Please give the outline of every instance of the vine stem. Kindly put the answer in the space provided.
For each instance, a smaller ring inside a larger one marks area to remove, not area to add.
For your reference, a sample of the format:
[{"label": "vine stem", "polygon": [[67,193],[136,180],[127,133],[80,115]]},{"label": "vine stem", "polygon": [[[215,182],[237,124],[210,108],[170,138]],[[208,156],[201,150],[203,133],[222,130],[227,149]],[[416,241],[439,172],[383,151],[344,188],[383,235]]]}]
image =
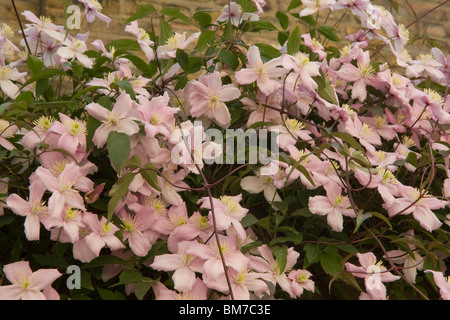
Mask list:
[{"label": "vine stem", "polygon": [[28,50],[29,54],[32,54],[31,50],[27,41],[19,15],[16,7],[15,4],[14,0],[11,0],[11,2],[13,6],[14,11],[18,21],[22,34],[24,41]]},{"label": "vine stem", "polygon": [[[217,231],[217,227],[216,220],[214,203],[211,191],[211,184],[209,184],[203,172],[198,164],[195,160],[194,156],[190,149],[189,151],[193,162],[197,169],[202,179],[204,184],[204,188],[206,188],[207,194],[210,202],[212,219],[215,239],[217,244],[217,249],[219,252],[220,257],[224,271],[225,276],[230,294],[231,299],[235,301],[231,283],[231,281],[228,273],[228,269],[226,264],[225,259],[220,242],[219,235]],[[181,131],[182,138],[189,150],[189,148],[187,142],[182,129],[181,128],[181,124],[178,117],[174,116],[176,122]]]}]

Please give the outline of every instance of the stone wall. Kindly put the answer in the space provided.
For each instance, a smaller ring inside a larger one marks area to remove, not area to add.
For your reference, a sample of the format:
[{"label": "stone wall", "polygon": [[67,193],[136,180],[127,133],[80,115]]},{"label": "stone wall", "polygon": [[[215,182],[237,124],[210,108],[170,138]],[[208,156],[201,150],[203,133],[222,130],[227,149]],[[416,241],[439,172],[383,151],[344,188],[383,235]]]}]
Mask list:
[{"label": "stone wall", "polygon": [[[88,26],[91,33],[91,39],[102,38],[105,42],[122,37],[130,37],[130,35],[124,32],[124,23],[140,4],[152,4],[158,9],[168,6],[176,6],[184,13],[189,16],[201,9],[217,9],[217,15],[227,0],[218,1],[200,0],[99,0],[104,8],[102,12],[114,20],[107,29],[105,22],[97,21]],[[416,34],[421,38],[409,47],[413,56],[418,53],[424,48],[429,48],[424,42],[423,38],[427,36],[435,39],[441,48],[448,49],[448,40],[450,33],[450,3],[447,3],[429,14],[409,28],[411,34]],[[18,11],[29,10],[38,15],[50,16],[56,24],[63,24],[63,6],[61,0],[14,0]],[[398,0],[398,13],[394,13],[397,22],[407,25],[444,0]],[[2,15],[0,21],[9,24],[15,31],[20,29],[10,0],[0,0],[0,11]],[[278,10],[285,11],[291,0],[266,0],[267,4],[263,17],[270,20],[278,26],[275,15]],[[360,23],[355,16],[348,13],[341,22],[339,29],[341,37],[358,30]],[[266,33],[255,35],[258,42],[276,43],[276,32]],[[389,8],[395,0],[372,0],[372,4],[378,4]],[[332,14],[327,24],[333,23],[342,15],[343,11],[337,11]],[[172,24],[174,31],[189,31],[188,27],[183,24]],[[141,27],[150,28],[148,19],[140,21]],[[325,21],[328,11],[320,14],[319,21]],[[298,20],[292,18],[290,23],[297,23]],[[73,0],[73,4],[78,4],[83,7],[77,0]],[[16,35],[16,41],[20,41],[20,35]],[[299,8],[293,11],[299,12]],[[23,16],[21,21],[25,23]]]}]

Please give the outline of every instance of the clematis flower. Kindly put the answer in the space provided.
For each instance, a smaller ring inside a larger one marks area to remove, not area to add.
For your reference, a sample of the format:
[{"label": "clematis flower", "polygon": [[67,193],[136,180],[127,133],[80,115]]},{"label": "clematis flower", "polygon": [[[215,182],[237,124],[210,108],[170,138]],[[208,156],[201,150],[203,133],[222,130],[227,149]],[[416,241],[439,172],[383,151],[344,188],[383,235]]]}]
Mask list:
[{"label": "clematis flower", "polygon": [[5,265],[4,264],[3,271],[6,277],[12,284],[10,285],[0,286],[0,300],[48,300],[45,294],[47,288],[51,287],[51,284],[62,275],[57,269],[41,269],[34,272],[31,269],[28,261],[19,261]]},{"label": "clematis flower", "polygon": [[308,90],[314,90],[318,88],[317,84],[312,77],[320,75],[319,68],[319,63],[310,61],[308,55],[300,52],[293,55],[282,55],[284,69],[291,70],[294,72],[287,77],[293,80],[286,80],[291,82],[295,85],[301,85]]},{"label": "clematis flower", "polygon": [[284,269],[281,269],[278,259],[274,258],[272,250],[266,245],[262,245],[256,248],[258,255],[250,255],[249,267],[260,273],[264,273],[268,275],[264,279],[271,282],[274,286],[277,284],[281,287],[283,291],[287,292],[291,297],[295,297],[294,291],[292,289],[291,281],[288,277],[288,275],[296,263],[300,254],[291,247],[287,249],[286,263]]},{"label": "clematis flower", "polygon": [[123,241],[128,241],[129,246],[134,254],[141,257],[146,256],[152,247],[152,243],[151,243],[149,238],[145,232],[151,229],[151,227],[154,222],[154,217],[151,216],[142,211],[139,211],[133,216],[124,210],[123,210],[118,214],[122,222],[123,232]]},{"label": "clematis flower", "polygon": [[286,69],[279,67],[283,65],[281,58],[276,58],[264,63],[261,58],[259,48],[256,46],[252,46],[248,49],[247,56],[248,62],[247,67],[240,70],[235,73],[236,81],[240,84],[249,84],[256,81],[259,89],[266,95],[273,93],[278,88],[282,86],[275,78],[281,77],[287,73]]},{"label": "clematis flower", "polygon": [[187,252],[191,245],[198,242],[194,241],[183,241],[178,244],[178,249],[176,253],[170,254],[164,254],[155,256],[154,260],[150,267],[159,271],[174,271],[172,278],[174,282],[174,288],[179,291],[184,292],[191,291],[197,280],[195,272],[201,272],[204,263],[198,257],[188,254]]},{"label": "clematis flower", "polygon": [[352,99],[358,99],[362,102],[366,100],[367,94],[366,86],[369,84],[370,85],[375,78],[375,69],[370,64],[370,56],[368,51],[361,51],[357,59],[357,67],[356,67],[349,63],[343,65],[336,73],[342,80],[350,82],[354,82],[352,88]]},{"label": "clematis flower", "polygon": [[340,186],[333,182],[324,185],[327,195],[325,196],[314,196],[309,198],[308,206],[310,211],[315,214],[322,215],[326,215],[328,224],[331,226],[333,231],[339,232],[343,230],[343,215],[348,216],[353,218],[357,218],[354,212],[351,208],[350,209],[351,205],[348,197],[341,194],[342,190]]},{"label": "clematis flower", "polygon": [[63,42],[63,46],[57,50],[57,54],[63,59],[67,61],[76,58],[85,68],[92,69],[94,60],[83,53],[88,50],[85,42],[79,39],[75,38],[67,37]]},{"label": "clematis flower", "polygon": [[132,108],[133,102],[128,94],[124,90],[117,100],[112,110],[107,109],[97,103],[90,103],[85,108],[91,116],[92,116],[103,123],[96,130],[93,139],[94,144],[99,148],[103,147],[107,141],[109,133],[113,131],[115,132],[124,133],[131,136],[139,132],[139,125],[134,121],[140,118],[140,116],[138,112]]},{"label": "clematis flower", "polygon": [[188,254],[200,258],[203,262],[202,274],[207,278],[214,279],[221,275],[224,271],[222,260],[219,250],[221,251],[225,261],[226,266],[234,269],[234,270],[239,272],[245,268],[249,262],[249,258],[242,253],[236,245],[237,239],[234,237],[220,235],[219,238],[220,247],[214,236],[207,244],[196,243],[192,244],[186,252]]},{"label": "clematis flower", "polygon": [[400,279],[400,276],[396,276],[386,270],[381,261],[377,262],[376,256],[373,253],[369,252],[364,254],[358,253],[357,256],[359,260],[360,266],[357,266],[351,263],[347,262],[345,265],[346,270],[350,272],[354,276],[360,278],[364,278],[366,290],[371,299],[376,300],[384,300],[386,297],[386,288],[383,282],[391,282]]},{"label": "clematis flower", "polygon": [[231,116],[225,102],[231,101],[237,99],[241,94],[240,90],[232,85],[228,85],[222,86],[221,76],[219,72],[214,72],[209,74],[200,76],[198,81],[196,80],[190,81],[186,86],[184,91],[186,99],[188,100],[191,106],[190,111],[191,115],[195,117],[205,116],[211,119],[223,128],[229,127],[231,120]]},{"label": "clematis flower", "polygon": [[26,217],[24,225],[26,238],[30,241],[39,240],[40,236],[40,225],[41,219],[45,218],[48,214],[47,207],[42,199],[44,193],[46,189],[40,182],[34,182],[29,186],[30,194],[28,201],[23,199],[16,194],[11,194],[6,201],[7,205],[15,214]]},{"label": "clematis flower", "polygon": [[[217,230],[228,230],[232,225],[235,229],[241,241],[245,240],[247,236],[245,230],[242,226],[241,221],[249,211],[248,209],[242,208],[239,202],[242,201],[242,195],[240,194],[236,196],[221,196],[219,199],[213,198],[213,203]],[[201,208],[211,209],[211,203],[209,197],[203,197],[197,202],[202,205],[199,207]],[[210,210],[209,220],[212,220],[212,213]]]},{"label": "clematis flower", "polygon": [[86,227],[82,221],[83,212],[79,210],[66,206],[62,213],[57,216],[50,216],[42,222],[47,230],[51,230],[51,239],[55,241],[67,243],[75,243],[79,240],[80,230]]},{"label": "clematis flower", "polygon": [[86,192],[92,189],[93,185],[92,181],[84,176],[79,166],[77,166],[74,162],[70,163],[63,162],[61,163],[56,163],[54,167],[50,169],[39,167],[36,171],[36,176],[39,182],[43,184],[52,194],[48,201],[48,213],[52,216],[57,216],[62,214],[65,205],[85,211],[84,202],[83,197],[79,194],[79,190]]},{"label": "clematis flower", "polygon": [[155,58],[155,54],[153,48],[154,42],[150,40],[150,37],[148,33],[145,29],[139,27],[137,21],[134,21],[130,23],[130,24],[126,26],[125,31],[135,36],[140,47],[144,53],[146,57],[149,62],[153,60]]},{"label": "clematis flower", "polygon": [[445,77],[444,73],[440,69],[444,66],[437,61],[433,55],[429,54],[420,54],[416,59],[411,61],[409,66],[406,69],[406,75],[409,77],[421,77],[419,76],[425,77],[428,75],[433,79],[437,81],[443,80]]},{"label": "clematis flower", "polygon": [[423,228],[430,232],[439,228],[442,224],[442,223],[431,210],[444,208],[450,202],[440,200],[414,187],[405,186],[401,191],[401,196],[395,199],[395,203],[386,203],[382,205],[388,212],[389,216],[400,214],[404,215],[412,213],[414,217],[420,224]]},{"label": "clematis flower", "polygon": [[19,87],[13,82],[23,81],[27,73],[25,72],[20,72],[15,68],[11,68],[7,66],[0,66],[0,88],[9,98],[15,99],[19,93]]},{"label": "clematis flower", "polygon": [[7,121],[0,118],[0,145],[10,151],[16,148],[11,142],[6,139],[11,137],[19,130],[17,126],[11,124]]},{"label": "clematis flower", "polygon": [[423,272],[427,273],[431,273],[433,274],[433,278],[435,282],[439,289],[439,291],[443,300],[450,300],[450,277],[445,278],[443,272],[436,271],[430,270],[426,270]]},{"label": "clematis flower", "polygon": [[[239,271],[229,267],[228,270],[228,274],[234,299],[239,300],[250,300],[252,291],[257,297],[261,298],[265,292],[269,296],[270,289],[263,279],[268,276],[264,273],[253,272],[246,268]],[[230,292],[225,274],[224,272],[217,277],[213,278],[205,277],[204,282],[210,288],[228,295]]]},{"label": "clematis flower", "polygon": [[328,54],[324,51],[324,47],[314,38],[311,38],[311,34],[307,33],[300,36],[303,38],[305,46],[307,46],[313,52],[317,54],[318,54],[319,60],[323,60],[327,55]]},{"label": "clematis flower", "polygon": [[85,7],[85,12],[86,21],[90,23],[91,23],[97,18],[107,23],[108,28],[109,27],[109,23],[113,20],[112,19],[101,13],[102,9],[102,5],[96,0],[79,0]]},{"label": "clematis flower", "polygon": [[300,17],[312,15],[318,11],[322,11],[328,8],[332,9],[336,2],[335,0],[317,0],[319,1],[313,0],[306,0],[302,1],[302,3],[306,8],[302,9],[299,14],[300,14]]},{"label": "clematis flower", "polygon": [[90,233],[84,237],[84,242],[87,248],[95,257],[99,256],[101,249],[106,246],[110,248],[113,251],[118,250],[126,248],[119,239],[114,235],[120,229],[112,223],[107,221],[106,217],[101,217],[99,220],[97,215],[89,212],[86,212],[83,216],[83,223],[87,226],[90,231]]},{"label": "clematis flower", "polygon": [[145,123],[145,131],[148,137],[154,137],[158,134],[162,134],[165,138],[169,139],[171,132],[171,128],[173,128],[175,122],[174,115],[179,112],[179,109],[170,107],[169,104],[170,98],[166,92],[163,96],[154,97],[149,100],[143,97],[139,99],[138,111],[142,114],[143,119]]},{"label": "clematis flower", "polygon": [[[402,269],[406,279],[407,279],[412,283],[416,283],[416,278],[417,270],[422,270],[423,266],[424,258],[420,256],[416,249],[414,245],[407,243],[408,247],[413,253],[413,258],[408,252],[401,250],[392,250],[388,251],[384,258],[388,258],[394,263],[403,265],[404,269]],[[405,239],[412,238],[414,237],[414,230],[410,230],[405,234]]]},{"label": "clematis flower", "polygon": [[174,33],[174,35],[169,38],[164,45],[159,46],[157,49],[157,54],[159,59],[166,59],[175,58],[177,49],[185,50],[190,44],[200,36],[200,32],[195,33],[186,39],[186,32],[181,33],[183,34],[178,33]]},{"label": "clematis flower", "polygon": [[259,21],[259,16],[253,13],[245,12],[243,10],[239,4],[235,2],[231,2],[224,7],[220,16],[215,21],[231,21],[232,25],[237,27],[244,21]]},{"label": "clematis flower", "polygon": [[309,279],[312,275],[309,271],[305,270],[299,270],[301,269],[297,270],[293,270],[289,273],[288,278],[288,279],[292,281],[291,284],[291,292],[293,293],[294,297],[299,297],[303,294],[304,290],[311,291],[309,292],[314,292],[314,282],[310,279]]},{"label": "clematis flower", "polygon": [[154,291],[156,300],[205,300],[208,298],[210,290],[204,283],[201,279],[197,278],[195,283],[190,291],[180,292],[173,290],[168,289],[165,285],[158,281],[152,287]]},{"label": "clematis flower", "polygon": [[47,133],[48,134],[55,133],[59,136],[56,147],[67,150],[70,154],[74,155],[78,150],[86,150],[86,123],[76,119],[72,119],[65,114],[59,113],[60,118],[61,122],[54,122],[54,123]]}]

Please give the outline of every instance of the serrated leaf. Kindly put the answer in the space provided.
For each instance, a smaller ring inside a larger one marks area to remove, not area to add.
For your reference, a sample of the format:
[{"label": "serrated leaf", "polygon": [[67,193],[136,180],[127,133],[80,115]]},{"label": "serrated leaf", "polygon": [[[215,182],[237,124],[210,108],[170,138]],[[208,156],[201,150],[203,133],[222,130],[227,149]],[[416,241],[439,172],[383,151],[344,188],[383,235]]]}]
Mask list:
[{"label": "serrated leaf", "polygon": [[302,4],[301,0],[292,0],[289,5],[287,9],[287,11],[289,11],[298,7],[302,5]]},{"label": "serrated leaf", "polygon": [[320,263],[324,271],[328,274],[332,276],[342,271],[342,267],[341,265],[342,259],[339,254],[338,254],[334,252],[331,252],[323,251],[320,259]]},{"label": "serrated leaf", "polygon": [[142,281],[137,282],[135,286],[134,293],[139,300],[143,300],[143,299],[154,283],[156,283],[161,278],[153,279],[146,277],[144,277],[140,280]]},{"label": "serrated leaf", "polygon": [[344,132],[333,132],[332,135],[346,142],[352,147],[357,150],[364,151],[363,147],[349,134]]},{"label": "serrated leaf", "polygon": [[136,173],[127,173],[120,177],[119,179],[112,187],[109,194],[111,198],[108,203],[107,217],[108,221],[111,221],[116,207],[120,200],[127,194],[129,186],[135,177]]},{"label": "serrated leaf", "polygon": [[203,31],[200,35],[198,39],[197,46],[198,50],[203,50],[206,46],[213,38],[215,33],[214,31],[209,31]]}]

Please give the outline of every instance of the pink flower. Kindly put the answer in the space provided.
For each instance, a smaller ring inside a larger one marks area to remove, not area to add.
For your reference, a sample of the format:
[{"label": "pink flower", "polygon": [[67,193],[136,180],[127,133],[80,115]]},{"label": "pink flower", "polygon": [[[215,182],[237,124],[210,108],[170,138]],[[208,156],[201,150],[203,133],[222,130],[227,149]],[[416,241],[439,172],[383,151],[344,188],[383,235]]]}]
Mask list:
[{"label": "pink flower", "polygon": [[7,66],[0,66],[0,88],[9,98],[15,99],[19,93],[19,87],[13,82],[18,81],[23,81],[27,73],[25,72],[20,72],[15,68],[11,68]]},{"label": "pink flower", "polygon": [[443,272],[436,271],[430,270],[425,270],[424,272],[428,273],[432,273],[433,275],[434,280],[439,289],[439,291],[443,300],[450,300],[450,277],[445,278]]},{"label": "pink flower", "polygon": [[287,72],[284,68],[280,68],[282,62],[280,58],[276,58],[264,63],[261,58],[259,48],[256,46],[252,46],[248,49],[247,56],[248,62],[247,67],[236,72],[235,76],[238,83],[243,85],[252,83],[256,81],[259,89],[266,95],[273,93],[278,88],[282,85],[275,79],[286,74]]},{"label": "pink flower", "polygon": [[[269,296],[270,290],[267,284],[263,279],[268,276],[263,273],[252,272],[247,268],[238,271],[232,268],[228,267],[228,275],[230,279],[231,288],[235,300],[251,300],[251,292],[254,292],[257,297],[261,298],[265,292]],[[229,295],[230,291],[224,272],[217,277],[213,278],[205,277],[204,282],[210,288]]]},{"label": "pink flower", "polygon": [[58,48],[57,53],[63,60],[67,61],[76,58],[85,68],[92,69],[94,63],[94,59],[88,57],[88,56],[83,53],[88,50],[85,42],[79,39],[69,37],[64,40],[63,45],[65,46]]},{"label": "pink flower", "polygon": [[160,282],[159,281],[152,286],[157,300],[207,300],[210,291],[201,279],[197,278],[194,285],[193,285],[191,290],[186,292],[179,292],[168,289],[165,285]]},{"label": "pink flower", "polygon": [[[87,192],[93,188],[93,182],[84,176],[81,171],[79,166],[72,162],[73,163],[61,163],[53,168],[53,172],[40,166],[36,171],[36,175],[39,180],[52,194],[48,201],[49,214],[52,216],[56,216],[62,214],[64,206],[65,205],[85,211],[84,202],[83,197],[79,194],[79,190]],[[61,171],[54,171],[59,169]]]},{"label": "pink flower", "polygon": [[107,23],[108,28],[109,27],[109,23],[113,20],[112,19],[101,13],[102,7],[102,5],[96,0],[79,0],[85,7],[85,12],[86,21],[90,23],[91,23],[97,18]]},{"label": "pink flower", "polygon": [[231,21],[231,22],[234,26],[238,27],[241,22],[246,21],[256,21],[260,20],[258,15],[253,13],[245,12],[243,10],[238,3],[234,2],[230,2],[229,5],[227,5],[223,8],[222,13],[217,19],[217,21]]},{"label": "pink flower", "polygon": [[122,231],[123,237],[123,241],[128,241],[129,246],[134,254],[141,257],[146,256],[152,247],[150,240],[146,233],[151,227],[154,222],[154,217],[150,215],[143,211],[139,211],[133,216],[124,210],[123,210],[118,214],[122,222],[122,226],[124,230]]},{"label": "pink flower", "polygon": [[57,269],[41,269],[34,272],[31,269],[28,261],[20,261],[8,264],[2,267],[7,279],[13,284],[4,286],[0,286],[0,300],[47,300],[46,295],[41,291],[48,292],[46,289],[50,287],[52,283],[62,275]]},{"label": "pink flower", "polygon": [[300,14],[300,17],[312,15],[318,11],[320,11],[324,10],[328,8],[332,9],[336,2],[335,0],[317,0],[319,1],[313,0],[305,0],[301,2],[307,8],[302,9],[299,14]]},{"label": "pink flower", "polygon": [[295,264],[296,264],[299,257],[299,253],[295,251],[293,247],[288,248],[287,253],[286,265],[283,270],[280,267],[279,261],[274,258],[272,251],[267,245],[262,245],[256,248],[259,255],[250,255],[249,259],[250,259],[249,267],[260,273],[265,273],[266,275],[265,279],[271,282],[274,286],[277,284],[281,287],[283,291],[287,292],[291,297],[295,296],[292,290],[291,281],[288,277],[287,273],[291,271]]},{"label": "pink flower", "polygon": [[46,134],[55,133],[59,136],[58,141],[56,147],[66,150],[73,155],[79,150],[86,152],[86,123],[76,119],[74,120],[64,114],[60,113],[59,114],[61,122],[55,122]]},{"label": "pink flower", "polygon": [[442,224],[442,223],[431,210],[444,208],[450,202],[440,200],[427,194],[422,191],[412,187],[406,186],[401,191],[401,197],[395,199],[395,203],[386,203],[382,206],[388,211],[389,216],[393,216],[401,212],[400,214],[404,215],[412,213],[414,217],[420,224],[423,228],[430,232],[439,228]]},{"label": "pink flower", "polygon": [[190,37],[186,39],[186,32],[181,33],[183,34],[176,33],[171,37],[167,40],[165,44],[157,48],[157,54],[159,59],[166,59],[175,58],[177,49],[185,50],[190,44],[200,36],[200,32],[194,33]]},{"label": "pink flower", "polygon": [[305,270],[299,270],[301,269],[297,270],[293,270],[289,273],[288,278],[288,279],[292,281],[291,284],[291,292],[293,293],[294,297],[299,297],[303,294],[304,290],[311,291],[309,292],[314,292],[314,283],[313,281],[309,279],[312,275],[309,271]]},{"label": "pink flower", "polygon": [[318,86],[312,77],[320,75],[319,68],[319,64],[316,62],[311,62],[306,54],[299,52],[293,55],[282,55],[283,65],[285,69],[294,71],[289,76],[289,81],[294,85],[301,85],[308,90],[315,90]]},{"label": "pink flower", "polygon": [[343,215],[351,217],[356,218],[354,211],[350,208],[351,206],[350,202],[348,197],[341,194],[342,190],[340,186],[333,182],[332,182],[325,185],[323,185],[328,195],[324,196],[314,196],[309,198],[309,209],[312,213],[320,215],[326,215],[328,224],[331,226],[333,231],[339,232],[343,230]]},{"label": "pink flower", "polygon": [[112,110],[109,110],[96,103],[90,103],[85,108],[91,116],[92,116],[103,123],[96,129],[93,139],[94,144],[99,148],[103,147],[107,140],[109,133],[113,131],[115,132],[124,133],[131,136],[139,132],[139,125],[134,121],[140,118],[139,113],[132,108],[133,102],[127,93],[123,91],[118,98]]},{"label": "pink flower", "polygon": [[226,128],[230,125],[231,117],[225,102],[231,101],[237,99],[241,94],[240,90],[232,85],[228,85],[222,86],[221,76],[219,72],[214,72],[209,74],[200,76],[198,81],[196,80],[190,81],[186,86],[185,91],[185,96],[191,105],[190,112],[192,116],[197,117],[205,116],[211,119],[221,127]]},{"label": "pink flower", "polygon": [[352,99],[358,99],[362,102],[366,100],[367,94],[366,86],[369,84],[370,85],[375,78],[375,70],[370,64],[370,56],[368,51],[361,51],[357,59],[357,67],[356,67],[349,63],[343,65],[340,70],[336,71],[336,73],[342,80],[350,82],[354,82],[352,88]]},{"label": "pink flower", "polygon": [[24,226],[26,238],[30,241],[39,240],[40,236],[40,219],[47,217],[47,208],[42,200],[43,195],[45,191],[45,187],[39,182],[34,182],[29,186],[30,194],[28,201],[25,200],[16,194],[11,194],[7,199],[7,205],[15,214],[26,217]]},{"label": "pink flower", "polygon": [[67,206],[60,215],[56,216],[50,216],[43,221],[44,226],[49,230],[51,230],[51,238],[56,241],[61,242],[65,242],[74,243],[79,240],[80,230],[86,227],[82,221],[83,212],[79,210],[71,208]]},{"label": "pink flower", "polygon": [[396,276],[386,270],[386,269],[381,262],[377,262],[376,258],[374,254],[370,252],[364,254],[358,253],[357,255],[359,262],[361,266],[357,266],[348,262],[345,265],[346,270],[352,273],[356,277],[360,278],[364,278],[366,290],[371,299],[378,300],[382,300],[386,298],[386,288],[383,282],[391,282],[400,279],[400,276]]},{"label": "pink flower", "polygon": [[174,288],[179,291],[184,292],[191,291],[196,282],[196,272],[202,272],[203,262],[198,257],[188,254],[187,252],[191,245],[198,242],[194,241],[183,241],[178,244],[178,251],[173,254],[164,254],[155,256],[154,261],[150,266],[152,268],[159,271],[174,271],[172,278],[174,282]]},{"label": "pink flower", "polygon": [[[249,210],[241,207],[239,203],[242,199],[242,195],[240,194],[236,196],[222,196],[218,199],[213,198],[213,203],[217,230],[228,230],[232,225],[235,229],[241,241],[245,240],[247,236],[246,235],[245,230],[240,222],[245,216]],[[211,210],[211,205],[209,197],[204,197],[199,200],[200,205],[201,204],[200,208],[205,208]],[[210,211],[209,220],[212,220],[212,211]]]},{"label": "pink flower", "polygon": [[10,151],[16,148],[11,142],[6,139],[11,137],[19,130],[17,126],[11,124],[7,121],[2,119],[0,119],[0,145]]},{"label": "pink flower", "polygon": [[96,257],[99,256],[101,249],[106,246],[110,248],[113,251],[126,248],[121,242],[114,234],[120,229],[112,223],[107,221],[106,217],[101,217],[99,221],[98,215],[87,212],[83,216],[83,222],[89,229],[91,233],[84,237],[84,240],[88,250],[92,252]]},{"label": "pink flower", "polygon": [[319,60],[323,60],[327,55],[328,54],[324,51],[324,47],[314,38],[314,40],[309,33],[307,33],[300,36],[303,38],[304,42],[305,45],[311,49],[311,51],[319,55]]},{"label": "pink flower", "polygon": [[144,53],[146,57],[149,62],[153,60],[155,58],[155,54],[153,48],[154,42],[150,40],[150,36],[149,35],[145,29],[139,27],[137,21],[133,21],[128,25],[126,26],[125,31],[130,33],[135,36],[140,47]]},{"label": "pink flower", "polygon": [[224,273],[224,269],[219,249],[222,252],[226,266],[230,267],[239,272],[245,268],[249,262],[249,258],[242,254],[236,244],[237,239],[234,237],[221,236],[219,236],[220,248],[214,236],[207,244],[202,244],[198,243],[194,244],[187,250],[187,254],[198,257],[204,261],[202,272],[204,276],[213,279]]},{"label": "pink flower", "polygon": [[166,138],[168,139],[174,126],[175,120],[174,115],[180,110],[176,108],[171,108],[169,105],[170,98],[167,92],[162,96],[153,97],[150,101],[143,97],[139,99],[140,103],[138,107],[138,111],[142,114],[143,119],[145,123],[145,129],[147,136],[154,137],[158,134],[162,134]]}]

